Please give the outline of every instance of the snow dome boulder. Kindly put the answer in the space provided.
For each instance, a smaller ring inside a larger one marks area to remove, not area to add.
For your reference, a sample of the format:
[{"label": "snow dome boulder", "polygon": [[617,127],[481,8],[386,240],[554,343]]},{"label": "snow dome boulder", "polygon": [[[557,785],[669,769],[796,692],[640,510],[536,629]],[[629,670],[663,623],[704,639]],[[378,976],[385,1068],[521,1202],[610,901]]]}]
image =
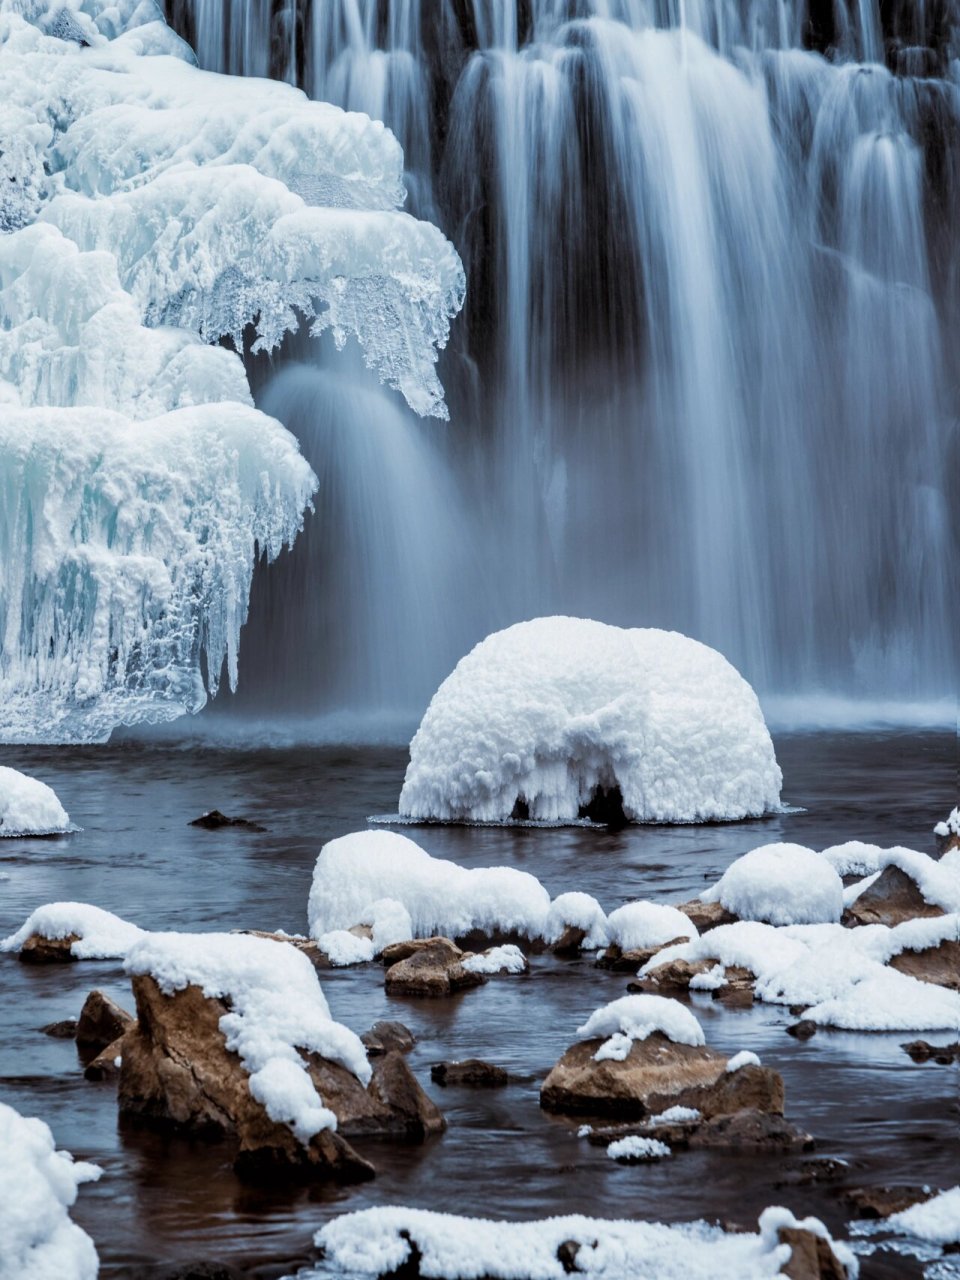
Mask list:
[{"label": "snow dome boulder", "polygon": [[498,822],[523,819],[569,822],[585,816],[641,822],[695,822],[744,819],[779,810],[782,776],[756,694],[721,654],[681,634],[651,629],[623,629],[594,621],[565,617],[547,617],[521,623],[490,636],[465,656],[437,691],[410,746],[411,757],[398,805],[403,816],[421,820]]},{"label": "snow dome boulder", "polygon": [[0,766],[0,837],[42,836],[66,833],[71,829],[70,819],[52,788],[46,784],[9,767]]},{"label": "snow dome boulder", "polygon": [[724,909],[740,919],[761,922],[778,926],[830,923],[839,923],[843,909],[843,883],[837,871],[819,854],[803,846],[786,843],[774,843],[754,849],[736,860],[726,871],[718,882],[700,896],[704,902],[721,904]]}]

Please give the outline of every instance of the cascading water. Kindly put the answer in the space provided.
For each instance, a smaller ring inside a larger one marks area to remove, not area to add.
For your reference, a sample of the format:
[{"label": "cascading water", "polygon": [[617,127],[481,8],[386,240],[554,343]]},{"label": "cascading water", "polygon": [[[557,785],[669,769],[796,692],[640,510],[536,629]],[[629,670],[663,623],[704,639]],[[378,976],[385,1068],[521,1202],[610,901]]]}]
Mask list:
[{"label": "cascading water", "polygon": [[[864,699],[948,699],[956,687],[956,430],[958,363],[950,338],[960,314],[960,262],[954,230],[960,175],[960,0],[459,0],[171,0],[171,14],[207,66],[298,79],[312,94],[384,119],[404,144],[413,210],[438,222],[460,249],[468,275],[467,304],[442,367],[453,419],[430,464],[394,477],[395,485],[418,486],[409,515],[425,523],[404,580],[421,582],[432,573],[431,466],[448,467],[466,495],[443,538],[461,564],[476,527],[491,590],[436,583],[438,628],[472,605],[459,634],[465,643],[506,620],[563,611],[620,623],[676,627],[719,647],[767,695],[822,692]],[[264,690],[295,677],[301,644],[327,654],[330,687],[304,696],[374,704],[392,688],[413,712],[454,656],[373,628],[364,661],[341,629],[352,585],[329,567],[347,557],[315,529],[304,574],[328,583],[306,607],[295,642],[268,645],[278,614],[299,610],[307,580],[275,611],[253,606],[241,677]],[[372,455],[336,450],[338,482],[373,505],[352,507],[357,522],[376,518],[377,501],[351,469],[372,467],[388,490],[385,415]],[[371,392],[342,378],[324,411],[348,430]],[[261,594],[288,590],[276,567]],[[403,438],[420,429],[403,417]]]}]

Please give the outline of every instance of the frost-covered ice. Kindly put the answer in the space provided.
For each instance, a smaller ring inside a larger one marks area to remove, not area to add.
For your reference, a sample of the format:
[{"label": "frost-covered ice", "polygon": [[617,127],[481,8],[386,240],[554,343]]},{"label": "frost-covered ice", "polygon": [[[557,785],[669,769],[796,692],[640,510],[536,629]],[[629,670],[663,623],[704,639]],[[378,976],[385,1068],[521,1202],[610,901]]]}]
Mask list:
[{"label": "frost-covered ice", "polygon": [[[761,1217],[759,1233],[725,1234],[720,1228],[701,1222],[677,1226],[568,1216],[528,1222],[508,1222],[469,1218],[404,1207],[375,1207],[338,1217],[324,1226],[314,1239],[325,1255],[325,1267],[353,1277],[382,1275],[398,1270],[417,1250],[421,1274],[456,1280],[473,1280],[480,1275],[496,1280],[564,1280],[564,1267],[557,1255],[559,1246],[568,1240],[578,1243],[577,1268],[582,1274],[604,1280],[717,1280],[719,1276],[748,1280],[761,1280],[778,1275],[790,1256],[789,1246],[779,1244],[777,1233],[781,1227],[802,1226],[830,1240],[825,1228],[815,1218],[798,1222],[787,1209],[767,1209]],[[843,1245],[832,1244],[853,1280],[858,1274],[856,1259]]]},{"label": "frost-covered ice", "polygon": [[400,211],[403,157],[383,124],[315,102],[288,85],[202,73],[152,2],[58,7],[70,22],[52,21],[53,5],[0,5],[0,250],[0,513],[0,640],[6,661],[0,679],[0,738],[10,741],[102,740],[116,724],[195,712],[216,688],[223,665],[235,686],[239,640],[257,553],[273,557],[296,536],[317,481],[288,432],[254,408],[240,357],[212,343],[256,323],[259,347],[272,347],[305,316],[341,345],[355,335],[368,363],[421,413],[446,413],[434,363],[463,297],[463,269],[442,233]]},{"label": "frost-covered ice", "polygon": [[820,854],[797,844],[776,843],[757,848],[734,861],[717,883],[701,895],[703,902],[719,902],[724,908],[742,919],[780,925],[839,922],[843,909],[843,886],[839,874]]},{"label": "frost-covered ice", "polygon": [[124,968],[129,975],[149,974],[168,996],[191,985],[199,986],[206,996],[229,999],[230,1009],[218,1022],[228,1049],[238,1054],[249,1075],[249,1089],[274,1121],[287,1124],[303,1144],[322,1129],[336,1129],[336,1118],[317,1093],[298,1050],[302,1049],[343,1065],[366,1086],[372,1074],[364,1046],[356,1034],[333,1019],[310,960],[303,953],[285,943],[247,935],[221,934],[150,933],[129,951]]},{"label": "frost-covered ice", "polygon": [[36,908],[17,931],[0,942],[0,952],[19,951],[23,943],[34,934],[54,941],[77,935],[70,948],[72,956],[79,960],[123,959],[135,944],[147,935],[144,930],[110,912],[93,905],[73,902],[55,902]]},{"label": "frost-covered ice", "polygon": [[652,1161],[670,1156],[672,1152],[670,1146],[658,1140],[637,1135],[628,1135],[609,1144],[606,1149],[607,1158],[618,1160]]},{"label": "frost-covered ice", "polygon": [[658,1031],[675,1043],[696,1046],[705,1044],[704,1033],[696,1017],[678,1001],[654,995],[630,995],[618,999],[596,1010],[576,1032],[579,1040],[606,1038],[594,1056],[598,1062],[606,1059],[623,1060],[627,1057],[634,1042],[644,1040]]},{"label": "frost-covered ice", "polygon": [[0,837],[59,834],[71,830],[69,817],[52,788],[41,781],[6,766],[0,766]]},{"label": "frost-covered ice", "polygon": [[725,1069],[727,1073],[733,1073],[747,1066],[761,1066],[761,1061],[757,1054],[748,1050],[743,1050],[736,1054],[728,1061]]},{"label": "frost-covered ice", "polygon": [[935,1196],[926,1202],[914,1205],[907,1209],[891,1216],[884,1225],[917,1239],[940,1246],[960,1244],[960,1185]]},{"label": "frost-covered ice", "polygon": [[499,973],[519,974],[527,971],[528,963],[523,953],[514,943],[491,948],[486,952],[472,956],[463,962],[463,968],[470,972],[483,975],[495,975]]},{"label": "frost-covered ice", "polygon": [[639,901],[626,904],[610,913],[607,919],[607,928],[610,942],[616,944],[623,950],[643,949],[662,945],[680,938],[695,938],[698,931],[689,918],[682,912],[668,905],[645,901]]},{"label": "frost-covered ice", "polygon": [[0,1262],[0,1280],[96,1280],[99,1265],[96,1249],[89,1235],[71,1220],[69,1211],[76,1200],[79,1185],[98,1179],[102,1171],[95,1165],[73,1161],[70,1153],[57,1150],[50,1128],[38,1118],[26,1118],[0,1101]]},{"label": "frost-covered ice", "polygon": [[553,617],[524,622],[489,636],[459,663],[436,693],[415,736],[399,804],[401,815],[420,819],[503,822],[522,812],[537,820],[574,821],[599,788],[620,790],[625,817],[634,821],[677,822],[738,819],[779,809],[782,777],[756,695],[720,654],[680,634],[648,629],[627,630],[584,619]]},{"label": "frost-covered ice", "polygon": [[550,905],[549,894],[536,878],[513,868],[501,867],[466,870],[453,862],[434,858],[408,837],[385,831],[363,831],[339,838],[323,846],[314,870],[308,906],[310,936],[317,938],[336,929],[348,929],[364,919],[374,902],[385,897],[400,903],[409,915],[413,937],[427,937],[438,933],[455,938],[477,930],[487,933],[519,933],[531,938],[542,937]]}]

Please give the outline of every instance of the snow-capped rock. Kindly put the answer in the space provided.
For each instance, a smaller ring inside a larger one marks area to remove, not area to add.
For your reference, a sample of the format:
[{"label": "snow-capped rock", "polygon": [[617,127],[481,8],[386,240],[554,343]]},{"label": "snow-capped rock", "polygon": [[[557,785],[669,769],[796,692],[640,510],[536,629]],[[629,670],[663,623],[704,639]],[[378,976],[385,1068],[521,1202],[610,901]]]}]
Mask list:
[{"label": "snow-capped rock", "polygon": [[650,629],[627,630],[584,619],[553,617],[524,622],[489,636],[459,663],[437,691],[411,744],[411,757],[400,798],[400,814],[419,819],[504,822],[516,817],[567,822],[578,819],[600,792],[621,797],[624,817],[637,822],[691,822],[756,817],[779,808],[782,777],[756,695],[720,654],[682,635]]}]

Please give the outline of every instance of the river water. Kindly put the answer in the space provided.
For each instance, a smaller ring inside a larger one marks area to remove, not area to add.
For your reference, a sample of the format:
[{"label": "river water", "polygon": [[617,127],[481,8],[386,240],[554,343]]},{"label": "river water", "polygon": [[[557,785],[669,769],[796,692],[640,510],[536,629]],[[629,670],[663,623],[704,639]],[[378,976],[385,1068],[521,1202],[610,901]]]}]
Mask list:
[{"label": "river water", "polygon": [[[103,1166],[103,1179],[82,1191],[73,1216],[96,1240],[105,1277],[160,1274],[153,1266],[208,1258],[275,1276],[310,1258],[312,1232],[332,1215],[373,1204],[396,1204],[515,1219],[571,1212],[675,1221],[704,1217],[752,1225],[763,1206],[781,1202],[843,1230],[844,1211],[830,1185],[797,1185],[806,1159],[688,1152],[656,1165],[620,1166],[576,1136],[576,1125],[540,1112],[538,1086],[591,1010],[623,993],[627,976],[597,970],[589,958],[562,961],[542,954],[526,976],[498,978],[456,999],[432,1002],[386,998],[379,964],[321,975],[334,1016],[360,1032],[384,1016],[406,1021],[419,1039],[410,1064],[449,1121],[447,1133],[419,1148],[357,1142],[379,1169],[376,1181],[356,1189],[317,1188],[273,1195],[243,1187],[231,1171],[229,1147],[118,1129],[114,1085],[85,1082],[72,1043],[43,1036],[41,1025],[77,1014],[86,992],[98,985],[130,1008],[129,986],[113,963],[32,968],[0,955],[0,1098],[49,1122],[59,1144]],[[407,754],[396,748],[209,749],[130,739],[102,749],[3,748],[0,759],[52,783],[81,831],[65,839],[0,841],[0,934],[11,932],[37,904],[69,899],[96,903],[150,929],[198,930],[254,927],[303,931],[312,865],[325,840],[364,827],[369,816],[394,812]],[[818,848],[852,838],[932,850],[932,825],[956,799],[956,739],[949,734],[789,734],[775,743],[785,776],[784,799],[798,810],[766,821],[727,825],[598,829],[403,828],[434,854],[471,866],[509,864],[536,874],[554,895],[574,888],[593,893],[607,910],[638,896],[673,902],[692,896],[739,854],[768,840],[795,840]],[[960,1077],[956,1067],[912,1064],[899,1045],[910,1036],[822,1032],[803,1044],[783,1033],[791,1018],[786,1009],[727,1010],[702,993],[693,999],[710,1045],[728,1052],[750,1047],[785,1076],[788,1117],[817,1136],[817,1154],[850,1161],[849,1183],[956,1183]],[[444,1090],[429,1083],[432,1062],[481,1056],[508,1068],[512,1083],[502,1091]],[[190,828],[189,820],[212,807],[258,820],[266,833]],[[878,1256],[865,1262],[866,1278],[920,1275],[905,1259]]]}]

